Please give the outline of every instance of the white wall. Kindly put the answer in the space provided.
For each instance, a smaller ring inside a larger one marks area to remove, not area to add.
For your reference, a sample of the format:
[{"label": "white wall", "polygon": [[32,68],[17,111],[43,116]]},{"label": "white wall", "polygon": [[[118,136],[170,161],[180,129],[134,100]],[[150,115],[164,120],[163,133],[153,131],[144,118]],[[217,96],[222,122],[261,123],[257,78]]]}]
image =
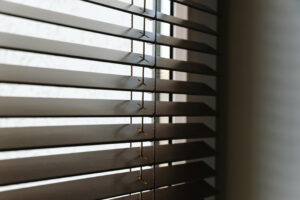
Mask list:
[{"label": "white wall", "polygon": [[300,111],[300,0],[254,0],[248,1],[230,0],[229,54],[228,73],[228,135],[227,176],[227,200],[300,200],[300,195]]}]

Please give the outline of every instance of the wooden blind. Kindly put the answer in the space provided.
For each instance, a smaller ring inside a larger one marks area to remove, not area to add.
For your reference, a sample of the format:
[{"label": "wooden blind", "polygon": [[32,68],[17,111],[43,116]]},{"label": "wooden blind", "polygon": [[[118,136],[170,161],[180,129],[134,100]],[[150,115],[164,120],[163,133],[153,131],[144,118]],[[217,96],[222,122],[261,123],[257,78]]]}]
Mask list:
[{"label": "wooden blind", "polygon": [[[160,200],[167,199],[180,200],[204,199],[215,194],[215,188],[204,179],[215,176],[215,170],[205,162],[204,158],[212,158],[216,155],[214,148],[202,139],[215,137],[214,129],[203,122],[193,122],[177,123],[172,120],[175,116],[205,118],[216,118],[216,110],[203,101],[174,101],[172,95],[179,94],[216,98],[216,90],[205,82],[205,78],[199,81],[181,81],[173,79],[173,72],[182,72],[215,78],[217,73],[215,69],[207,64],[194,61],[180,60],[173,55],[174,49],[183,49],[216,58],[217,54],[216,48],[203,42],[175,37],[174,27],[180,27],[216,38],[218,33],[207,25],[174,16],[174,5],[180,5],[217,18],[216,11],[194,0],[171,0],[169,4],[171,11],[169,15],[158,10],[162,1],[154,0],[152,8],[147,8],[145,0],[143,8],[132,1],[104,0],[91,0],[79,1],[83,5],[105,8],[109,11],[128,13],[133,21],[134,17],[140,17],[144,23],[142,29],[131,26],[123,26],[85,17],[15,2],[0,0],[0,12],[3,16],[67,28],[78,31],[125,39],[131,41],[131,50],[126,51],[67,41],[57,40],[13,32],[0,31],[0,48],[9,51],[30,53],[39,56],[52,56],[77,60],[82,60],[119,65],[130,69],[130,74],[124,75],[116,73],[100,73],[87,71],[19,65],[0,61],[0,82],[9,85],[28,85],[33,86],[87,90],[107,90],[117,92],[130,92],[130,99],[86,98],[79,98],[75,96],[71,98],[1,95],[0,100],[0,117],[7,120],[14,119],[37,119],[42,118],[62,120],[66,119],[109,118],[115,122],[106,124],[83,124],[3,127],[0,128],[0,153],[18,153],[22,156],[0,160],[0,200],[50,200],[57,199],[88,200],[112,198],[119,199],[155,199]],[[48,150],[101,145],[117,145],[112,148],[86,151],[64,151],[60,153],[23,156],[23,152],[31,151]],[[164,35],[158,31],[161,23],[170,24],[170,35]],[[159,52],[160,45],[170,47],[170,57],[162,57]],[[167,70],[171,73],[168,81],[159,76],[161,70]],[[142,52],[135,52],[133,42],[141,44]],[[169,94],[169,101],[163,101],[159,98],[162,93]],[[152,45],[153,52],[147,54],[144,45]],[[152,24],[152,31],[146,29],[147,20]],[[168,123],[162,123],[159,117],[168,117]],[[141,75],[137,76],[133,74],[133,69],[140,70]],[[140,93],[140,99],[133,99],[133,93]],[[120,118],[130,119],[127,123],[116,121]],[[151,70],[151,76],[145,77],[145,70]],[[120,143],[128,146],[118,147]],[[139,122],[134,122],[134,118],[138,118]],[[166,145],[160,141],[169,141]],[[172,142],[181,138],[180,142]],[[145,98],[150,95],[150,100]]]}]

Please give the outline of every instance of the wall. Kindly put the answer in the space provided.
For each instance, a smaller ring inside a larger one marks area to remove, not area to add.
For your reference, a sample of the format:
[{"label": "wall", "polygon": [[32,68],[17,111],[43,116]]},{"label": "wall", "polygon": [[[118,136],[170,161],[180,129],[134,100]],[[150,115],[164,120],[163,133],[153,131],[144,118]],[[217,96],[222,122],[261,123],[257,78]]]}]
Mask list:
[{"label": "wall", "polygon": [[300,194],[300,147],[299,143],[300,139],[300,0],[254,0],[248,1],[230,0],[229,5],[230,9],[229,24],[228,52],[228,88],[227,141],[226,192],[226,200],[299,200]]}]

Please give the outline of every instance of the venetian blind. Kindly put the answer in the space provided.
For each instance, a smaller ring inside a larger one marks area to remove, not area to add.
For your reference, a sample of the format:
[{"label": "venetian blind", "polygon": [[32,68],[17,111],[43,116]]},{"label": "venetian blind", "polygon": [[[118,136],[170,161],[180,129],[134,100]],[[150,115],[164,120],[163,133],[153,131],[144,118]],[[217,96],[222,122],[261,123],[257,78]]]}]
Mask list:
[{"label": "venetian blind", "polygon": [[[205,122],[209,119],[216,120],[216,108],[208,102],[207,98],[216,99],[216,89],[210,83],[209,78],[215,80],[217,73],[213,66],[201,61],[205,57],[217,59],[216,47],[207,42],[176,36],[182,31],[197,33],[217,39],[217,33],[213,28],[191,19],[176,16],[175,11],[181,7],[217,18],[217,12],[205,5],[196,1],[176,0],[135,0],[104,0],[8,1],[0,0],[0,11],[3,25],[0,31],[0,79],[1,83],[0,110],[1,123],[0,134],[0,200],[31,199],[60,199],[85,200],[115,198],[120,199],[202,199],[215,195],[215,188],[205,179],[215,177],[215,168],[204,160],[215,157],[215,151],[212,144],[205,139],[215,137],[214,127]],[[200,61],[181,59],[177,56],[181,51],[195,57],[200,56]],[[167,5],[170,13],[164,13],[162,7]],[[175,77],[186,77],[181,81]],[[164,26],[168,33],[163,33]]]}]

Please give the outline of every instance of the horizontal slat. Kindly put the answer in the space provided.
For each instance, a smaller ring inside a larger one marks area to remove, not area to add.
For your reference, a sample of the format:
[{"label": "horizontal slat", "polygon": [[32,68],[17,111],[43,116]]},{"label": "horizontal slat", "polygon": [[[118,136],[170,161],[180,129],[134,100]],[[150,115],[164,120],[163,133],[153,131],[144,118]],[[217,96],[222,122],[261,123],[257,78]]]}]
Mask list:
[{"label": "horizontal slat", "polygon": [[162,35],[157,34],[157,38],[156,43],[160,45],[164,45],[172,47],[184,49],[201,52],[206,53],[214,54],[217,52],[213,48],[206,44],[191,40],[185,40],[173,37]]},{"label": "horizontal slat", "polygon": [[187,124],[156,124],[156,139],[153,134],[154,128],[154,124],[144,124],[144,131],[146,134],[140,134],[138,130],[142,125],[119,124],[121,125],[86,125],[64,126],[27,127],[0,128],[0,150],[14,150],[38,148],[55,147],[82,145],[102,144],[128,142],[133,142],[151,140],[178,139],[204,138],[209,137],[214,137],[213,131],[203,124],[196,124],[189,123]]},{"label": "horizontal slat", "polygon": [[18,17],[59,25],[70,27],[78,29],[100,33],[137,40],[160,44],[161,45],[168,45],[172,47],[188,49],[189,50],[200,51],[200,52],[208,48],[207,45],[193,41],[185,40],[158,34],[155,42],[155,34],[146,31],[146,37],[142,31],[137,29],[133,29],[112,24],[102,22],[90,19],[48,10],[24,5],[5,1],[0,1],[0,13]]},{"label": "horizontal slat", "polygon": [[210,108],[210,107],[203,103],[196,103],[168,102],[157,102],[156,105],[156,115],[159,116],[213,116],[215,115],[215,111]]},{"label": "horizontal slat", "polygon": [[88,116],[92,117],[101,116],[150,116],[148,117],[157,116],[214,116],[215,112],[209,107],[203,103],[161,102],[156,102],[156,112],[154,113],[154,101],[145,101],[144,108],[141,107],[142,103],[141,101],[120,100],[107,100],[85,99],[75,99],[53,98],[8,97],[0,97],[0,116],[5,117],[48,117],[52,116],[61,117],[80,117]]},{"label": "horizontal slat", "polygon": [[113,0],[84,0],[84,1],[115,9],[132,14],[133,14],[145,17],[152,19],[156,19],[159,21],[191,29],[205,33],[213,35],[216,35],[216,32],[210,28],[202,24],[201,24],[187,20],[182,19],[172,16],[168,15],[158,12],[157,13],[156,18],[155,16],[155,12],[156,11],[147,9],[144,13],[144,9],[135,5],[134,5],[116,0],[112,1]]},{"label": "horizontal slat", "polygon": [[1,13],[13,16],[20,17],[33,20],[60,25],[93,32],[100,33],[108,34],[120,37],[150,42],[154,42],[154,34],[147,34],[145,37],[141,31],[141,30],[125,27],[103,22],[95,20],[68,14],[53,11],[36,7],[5,1],[0,1],[0,13]]},{"label": "horizontal slat", "polygon": [[[138,180],[139,172],[130,172],[85,179],[40,186],[26,188],[4,192],[0,192],[0,200],[22,200],[26,199],[35,200],[51,200],[55,199],[60,200],[70,199],[75,200],[87,200],[107,198],[145,190],[154,188],[153,177],[154,179],[153,169],[144,170],[143,174],[143,178],[148,184]],[[206,178],[214,175],[214,171],[202,162],[193,163],[167,167],[155,168],[155,187],[159,187],[167,185]]]},{"label": "horizontal slat", "polygon": [[[155,79],[148,78],[144,78],[145,84],[142,84],[140,77],[134,77],[117,75],[83,72],[66,70],[54,69],[49,69],[34,67],[28,67],[4,64],[0,64],[0,82],[18,83],[25,84],[50,85],[53,86],[78,87],[83,88],[108,89],[117,90],[154,92]],[[215,91],[203,83],[164,80],[158,79],[156,81],[156,92],[185,94],[198,95],[206,95],[211,96],[215,95]]]},{"label": "horizontal slat", "polygon": [[[215,194],[216,194],[216,192],[214,188],[204,181],[196,181],[198,182],[178,185],[168,187],[155,190],[155,200],[165,200],[169,199],[176,200],[198,200],[202,198],[211,196]],[[113,199],[116,200],[134,200],[139,199],[140,195],[141,194],[134,194],[132,195]],[[143,192],[143,200],[153,200],[154,198],[154,191],[150,191],[146,192]]]},{"label": "horizontal slat", "polygon": [[103,100],[81,99],[48,98],[6,97],[0,97],[0,116],[5,117],[30,117],[55,116],[60,117],[67,116],[71,117],[82,116],[153,116],[154,110],[154,102],[145,102],[144,109],[140,108],[141,101],[131,101],[127,100],[123,101],[116,100]]},{"label": "horizontal slat", "polygon": [[9,49],[18,50],[48,54],[62,56],[66,56],[75,58],[88,59],[93,60],[110,62],[124,64],[153,67],[154,65],[154,57],[145,55],[145,59],[147,60],[143,60],[141,54],[126,52],[90,46],[52,40],[33,37],[10,33],[0,32],[0,47]]},{"label": "horizontal slat", "polygon": [[184,5],[189,6],[189,7],[197,9],[203,12],[209,13],[210,14],[217,15],[217,12],[214,10],[205,5],[198,2],[196,1],[198,0],[171,0],[174,2]]},{"label": "horizontal slat", "polygon": [[207,157],[214,156],[215,152],[211,147],[204,142],[190,142],[186,143],[169,145],[157,145],[156,148],[156,163],[162,163],[174,161],[188,160],[193,159]]},{"label": "horizontal slat", "polygon": [[[60,56],[65,56],[75,58],[85,59],[109,62],[132,65],[149,67],[153,68],[155,64],[155,57],[146,55],[144,61],[141,54],[127,52],[108,49],[90,46],[71,43],[39,38],[10,33],[0,32],[0,48],[5,48],[15,50],[27,51],[32,52],[48,54]],[[182,71],[194,73],[207,74],[213,75],[216,73],[214,71],[204,64],[186,61],[182,61],[163,58],[157,57],[156,66],[159,69],[169,69],[178,71]]]},{"label": "horizontal slat", "polygon": [[[217,33],[213,30],[210,28],[206,26],[192,21],[186,20],[172,16],[157,12],[157,20],[162,22],[169,23],[173,25],[175,25],[187,28],[205,33],[207,33],[213,35],[217,35]],[[207,47],[210,47],[210,51],[205,52],[207,53],[214,54],[217,54],[217,51],[211,47],[209,46]]]},{"label": "horizontal slat", "polygon": [[156,68],[160,69],[164,69],[178,71],[185,72],[202,74],[209,75],[216,75],[216,72],[213,70],[208,66],[207,65],[195,62],[187,61],[183,61],[171,59],[161,58],[162,57],[157,57],[156,64]]},{"label": "horizontal slat", "polygon": [[216,95],[215,91],[208,86],[204,83],[194,82],[176,81],[172,80],[173,81],[167,80],[157,79],[156,86],[156,92],[172,93],[183,94],[197,95],[212,96]]},{"label": "horizontal slat", "polygon": [[216,194],[215,190],[209,185],[206,182],[203,181],[195,183],[181,185],[175,186],[169,188],[158,190],[157,191],[155,196],[156,200],[164,200],[168,199],[177,200],[198,200],[204,197],[208,197],[213,195]]},{"label": "horizontal slat", "polygon": [[161,140],[166,139],[186,139],[197,138],[214,137],[214,132],[208,127],[204,124],[200,123],[187,123],[185,124],[156,124],[156,135],[157,139]]},{"label": "horizontal slat", "polygon": [[[153,164],[153,147],[144,147],[143,150],[144,157],[139,156],[140,149],[138,148],[109,150],[89,152],[68,154],[36,157],[6,160],[0,161],[0,185],[12,184],[17,183],[32,181],[76,175],[114,170]],[[193,143],[189,143],[169,145],[161,145],[155,146],[156,152],[155,163],[162,163],[174,161],[186,160],[212,156],[214,155],[214,150],[209,147],[205,142],[195,142]]]}]

